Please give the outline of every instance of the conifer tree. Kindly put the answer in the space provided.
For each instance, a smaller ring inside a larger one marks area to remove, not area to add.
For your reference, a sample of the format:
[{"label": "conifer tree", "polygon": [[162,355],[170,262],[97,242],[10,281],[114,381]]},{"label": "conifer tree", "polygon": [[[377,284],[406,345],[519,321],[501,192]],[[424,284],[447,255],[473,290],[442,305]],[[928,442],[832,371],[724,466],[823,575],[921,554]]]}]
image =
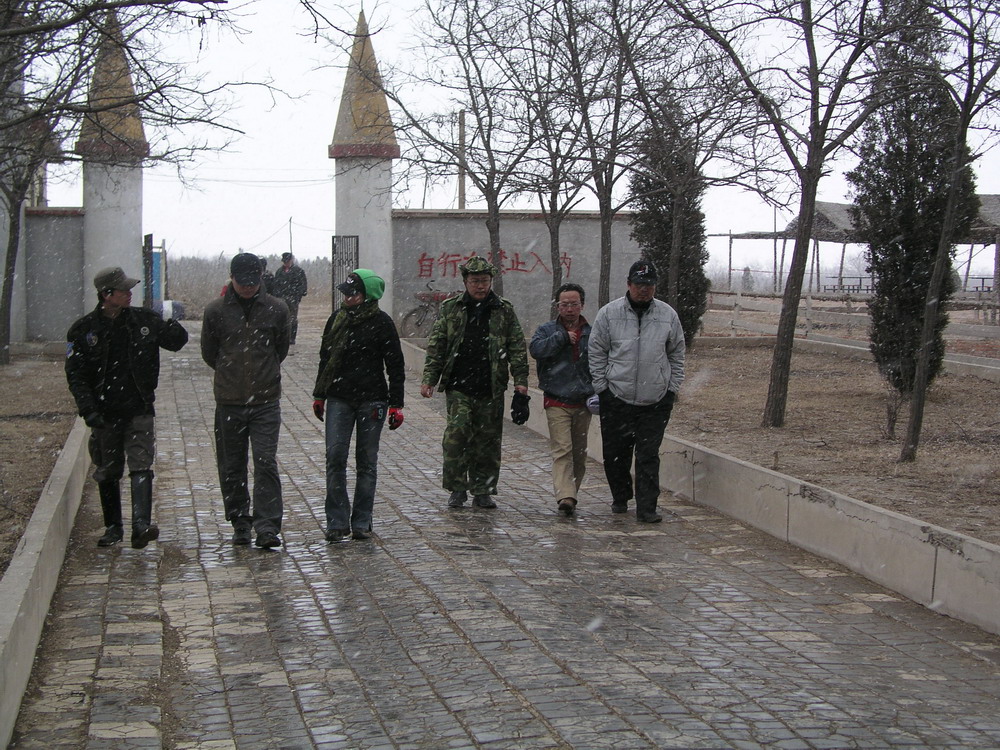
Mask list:
[{"label": "conifer tree", "polygon": [[[952,98],[940,83],[935,63],[935,38],[930,15],[920,24],[901,34],[900,43],[887,48],[880,59],[881,69],[873,95],[886,98],[886,102],[864,128],[859,151],[859,166],[846,176],[853,186],[855,222],[862,242],[867,243],[866,258],[873,281],[873,294],[868,303],[871,320],[870,347],[879,370],[892,390],[887,405],[887,434],[893,438],[898,408],[912,397],[921,342],[926,300],[942,229],[955,153],[955,130],[958,112]],[[953,240],[967,232],[978,211],[974,175],[968,165],[961,173],[959,209]],[[943,335],[948,316],[942,313],[936,322],[934,342],[930,352],[928,385],[941,370],[945,349]],[[953,274],[946,275],[939,300],[941,306],[955,293]]]},{"label": "conifer tree", "polygon": [[[662,138],[648,138],[643,144],[645,165],[634,172],[630,182],[635,209],[632,221],[632,236],[640,246],[644,257],[652,261],[660,273],[656,296],[665,301],[670,285],[669,268],[678,267],[678,294],[676,302],[670,301],[674,305],[683,327],[687,344],[691,345],[706,309],[710,282],[704,270],[709,258],[705,237],[704,215],[700,208],[706,185],[703,178],[691,169],[694,161],[683,149],[663,142]],[[680,238],[677,263],[672,266],[670,261],[676,236]]]}]

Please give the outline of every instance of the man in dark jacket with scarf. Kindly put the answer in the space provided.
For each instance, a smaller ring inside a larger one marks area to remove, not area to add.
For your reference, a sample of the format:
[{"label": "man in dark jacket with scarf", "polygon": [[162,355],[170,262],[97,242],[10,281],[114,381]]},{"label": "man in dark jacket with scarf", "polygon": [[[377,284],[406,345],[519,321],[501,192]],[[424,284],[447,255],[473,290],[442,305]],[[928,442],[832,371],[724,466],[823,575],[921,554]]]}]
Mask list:
[{"label": "man in dark jacket with scarf", "polygon": [[120,482],[127,462],[131,483],[132,521],[131,546],[142,549],[159,536],[159,529],[152,521],[152,468],[155,455],[154,402],[159,373],[159,348],[179,351],[189,339],[186,330],[174,320],[165,321],[154,311],[131,307],[132,288],[140,282],[127,276],[119,266],[99,271],[94,279],[99,301],[97,308],[74,323],[67,335],[67,357],[65,367],[68,384],[80,414],[91,429],[89,451],[95,467],[94,478],[98,485],[105,530],[97,545],[104,547],[114,545],[123,538]]},{"label": "man in dark jacket with scarf", "polygon": [[[326,456],[326,541],[337,542],[351,536],[358,541],[371,536],[381,430],[387,420],[391,431],[403,424],[404,362],[399,337],[391,317],[378,307],[384,292],[384,281],[371,270],[358,268],[337,289],[345,296],[341,308],[330,317],[324,330],[314,393],[313,411],[319,420],[325,420]],[[356,478],[353,507],[348,498],[346,471],[351,439],[356,427],[357,433],[355,450]]]},{"label": "man in dark jacket with scarf", "polygon": [[[215,439],[218,469],[226,517],[234,527],[233,544],[244,545],[251,543],[251,530],[256,531],[256,546],[264,548],[281,547],[280,532],[284,512],[276,456],[280,425],[281,363],[287,355],[289,344],[289,318],[287,305],[261,288],[262,266],[258,257],[249,253],[239,253],[230,263],[231,282],[223,297],[212,300],[205,308],[201,341],[202,358],[214,370],[215,420]],[[254,483],[252,513],[248,482],[248,450],[253,447]]]},{"label": "man in dark jacket with scarf", "polygon": [[496,494],[501,458],[504,396],[510,373],[517,393],[527,396],[528,363],[523,332],[511,303],[492,292],[492,280],[498,270],[484,258],[475,256],[460,266],[466,290],[462,296],[446,300],[428,338],[420,395],[430,399],[439,383],[447,398],[447,423],[443,440],[443,488],[451,492],[448,507],[461,508],[472,493],[474,507],[496,508],[492,495]]}]

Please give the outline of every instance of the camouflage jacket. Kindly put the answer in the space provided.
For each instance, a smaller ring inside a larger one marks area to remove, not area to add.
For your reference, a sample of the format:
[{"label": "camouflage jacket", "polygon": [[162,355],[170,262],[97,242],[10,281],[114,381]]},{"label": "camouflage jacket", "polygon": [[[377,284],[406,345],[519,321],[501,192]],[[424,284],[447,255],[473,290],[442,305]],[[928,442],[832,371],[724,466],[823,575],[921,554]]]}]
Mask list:
[{"label": "camouflage jacket", "polygon": [[[491,292],[486,302],[490,307],[488,351],[492,381],[493,398],[497,398],[506,390],[509,373],[513,378],[515,386],[528,384],[528,363],[524,334],[511,303]],[[467,319],[466,305],[469,298],[466,294],[445,301],[428,339],[422,380],[422,384],[436,386],[440,383],[440,390],[448,390],[452,370],[465,330]]]}]

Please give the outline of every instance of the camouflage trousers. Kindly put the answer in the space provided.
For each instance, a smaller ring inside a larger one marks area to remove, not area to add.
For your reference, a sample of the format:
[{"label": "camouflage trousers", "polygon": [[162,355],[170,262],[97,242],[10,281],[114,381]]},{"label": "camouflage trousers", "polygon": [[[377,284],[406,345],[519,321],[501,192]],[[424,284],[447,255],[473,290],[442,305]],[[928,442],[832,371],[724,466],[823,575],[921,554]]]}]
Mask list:
[{"label": "camouflage trousers", "polygon": [[473,494],[496,494],[500,467],[504,401],[503,397],[482,399],[472,397],[457,391],[450,390],[446,392],[447,422],[442,442],[443,454],[443,466],[442,487],[450,492],[466,490]]}]

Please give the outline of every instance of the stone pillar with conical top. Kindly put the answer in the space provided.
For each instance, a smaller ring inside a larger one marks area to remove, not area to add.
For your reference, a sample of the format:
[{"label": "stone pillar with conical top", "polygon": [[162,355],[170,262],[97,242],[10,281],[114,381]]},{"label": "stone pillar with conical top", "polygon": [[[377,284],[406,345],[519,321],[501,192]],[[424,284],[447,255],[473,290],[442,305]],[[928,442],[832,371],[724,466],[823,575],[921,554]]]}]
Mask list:
[{"label": "stone pillar with conical top", "polygon": [[[108,266],[121,266],[129,276],[142,279],[142,161],[149,153],[123,37],[116,17],[112,14],[103,29],[104,37],[96,58],[88,98],[88,113],[84,118],[75,151],[83,159],[84,259],[82,274],[82,294],[85,310],[92,308],[96,298],[92,280],[97,271]],[[139,304],[142,299],[141,288],[136,288],[134,303]]]},{"label": "stone pillar with conical top", "polygon": [[[391,164],[400,152],[363,9],[359,16],[339,109],[333,140],[328,149],[329,157],[335,159],[335,204],[337,235],[357,235],[359,239],[359,265],[376,271],[390,286],[394,281],[392,228],[391,224],[392,194]],[[380,303],[383,310],[392,315],[392,289]]]}]

